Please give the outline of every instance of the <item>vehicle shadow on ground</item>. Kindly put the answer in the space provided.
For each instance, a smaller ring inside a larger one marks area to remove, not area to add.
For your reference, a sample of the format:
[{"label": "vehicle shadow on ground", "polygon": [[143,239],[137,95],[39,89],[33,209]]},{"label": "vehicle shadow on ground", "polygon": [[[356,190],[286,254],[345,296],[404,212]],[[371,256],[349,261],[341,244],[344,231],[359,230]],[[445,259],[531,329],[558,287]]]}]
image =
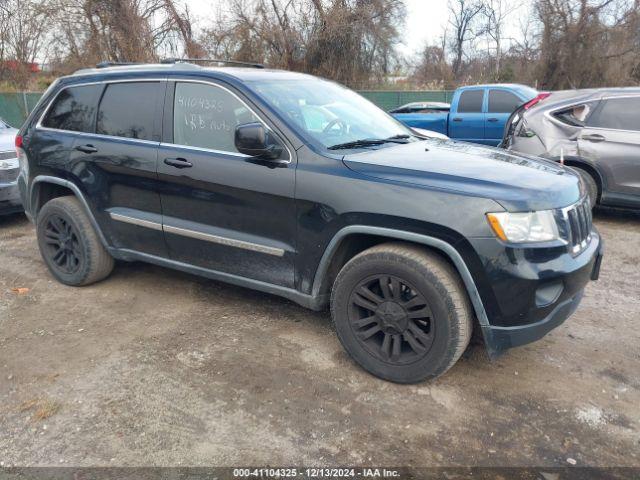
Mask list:
[{"label": "vehicle shadow on ground", "polygon": [[629,222],[640,222],[640,210],[625,209],[619,208],[597,206],[594,210],[593,215],[595,221],[609,221],[622,223]]},{"label": "vehicle shadow on ground", "polygon": [[14,213],[12,214],[4,215],[0,215],[0,228],[6,228],[19,226],[20,224],[24,224],[28,223],[28,220],[24,213]]},{"label": "vehicle shadow on ground", "polygon": [[182,291],[197,290],[200,297],[209,297],[212,302],[226,301],[244,305],[251,308],[251,304],[263,306],[267,305],[273,308],[286,310],[290,314],[298,313],[302,316],[310,317],[327,323],[331,322],[328,308],[320,312],[316,312],[305,308],[285,298],[248,288],[210,279],[181,271],[141,262],[122,262],[118,261],[111,277],[129,277],[136,274],[143,273],[163,278],[171,277],[170,282]]}]

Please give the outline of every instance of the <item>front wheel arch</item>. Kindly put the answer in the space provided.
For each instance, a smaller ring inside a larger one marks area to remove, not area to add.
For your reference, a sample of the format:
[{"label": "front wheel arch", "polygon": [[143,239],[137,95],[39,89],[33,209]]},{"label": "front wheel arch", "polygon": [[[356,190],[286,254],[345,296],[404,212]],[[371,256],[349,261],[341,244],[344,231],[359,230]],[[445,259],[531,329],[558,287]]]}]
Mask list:
[{"label": "front wheel arch", "polygon": [[315,274],[312,290],[312,296],[322,303],[317,309],[327,305],[328,295],[322,290],[330,280],[330,270],[334,257],[343,241],[352,235],[369,235],[379,238],[381,243],[398,240],[422,246],[434,250],[446,258],[453,266],[462,280],[467,294],[470,300],[480,327],[489,326],[488,317],[479,292],[471,273],[461,254],[449,243],[439,238],[407,231],[363,225],[352,225],[343,228],[336,233],[325,250]]}]

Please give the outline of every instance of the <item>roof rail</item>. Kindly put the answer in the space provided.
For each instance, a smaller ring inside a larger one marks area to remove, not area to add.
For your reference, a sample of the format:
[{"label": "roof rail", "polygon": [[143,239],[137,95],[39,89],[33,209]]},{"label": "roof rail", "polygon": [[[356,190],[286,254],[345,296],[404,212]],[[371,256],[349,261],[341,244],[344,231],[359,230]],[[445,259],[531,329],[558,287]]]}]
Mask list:
[{"label": "roof rail", "polygon": [[105,68],[115,66],[123,66],[138,65],[141,63],[137,62],[120,62],[104,61],[97,64],[96,64],[95,68]]},{"label": "roof rail", "polygon": [[234,60],[213,59],[205,58],[168,58],[160,61],[164,64],[183,63],[214,63],[234,65],[243,66],[262,69],[266,67],[263,64],[251,62],[238,61]]}]

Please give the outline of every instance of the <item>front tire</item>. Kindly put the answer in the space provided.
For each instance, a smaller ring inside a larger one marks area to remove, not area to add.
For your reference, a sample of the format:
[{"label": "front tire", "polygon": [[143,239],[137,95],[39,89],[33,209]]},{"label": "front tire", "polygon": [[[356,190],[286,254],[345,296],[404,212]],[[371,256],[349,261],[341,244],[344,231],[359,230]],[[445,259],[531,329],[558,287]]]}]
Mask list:
[{"label": "front tire", "polygon": [[66,196],[52,199],[43,206],[37,217],[37,238],[42,257],[53,276],[62,283],[73,286],[83,286],[102,280],[110,274],[114,265],[114,261],[100,241],[87,215],[75,196]]},{"label": "front tire", "polygon": [[366,250],[349,261],[338,274],[332,292],[331,304],[332,316],[339,339],[350,356],[367,371],[381,378],[399,383],[413,383],[440,376],[455,364],[468,345],[472,331],[472,313],[461,279],[451,265],[438,255],[418,246],[401,243],[387,243]]}]

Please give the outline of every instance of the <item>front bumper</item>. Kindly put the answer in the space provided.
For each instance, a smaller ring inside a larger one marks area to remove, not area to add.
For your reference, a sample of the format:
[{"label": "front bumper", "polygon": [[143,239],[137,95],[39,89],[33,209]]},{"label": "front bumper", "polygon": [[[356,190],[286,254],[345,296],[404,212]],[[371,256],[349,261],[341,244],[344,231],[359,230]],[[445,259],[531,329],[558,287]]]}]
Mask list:
[{"label": "front bumper", "polygon": [[[488,278],[488,287],[485,283],[483,299],[488,314],[489,324],[481,327],[487,349],[490,356],[495,357],[507,349],[536,341],[561,324],[577,309],[583,296],[584,289],[589,281],[597,280],[604,251],[603,242],[594,228],[591,242],[585,250],[575,257],[566,252],[547,251],[525,252],[504,251],[504,257],[493,257],[491,264],[485,264],[485,273]],[[486,246],[489,242],[476,242],[475,248]]]},{"label": "front bumper", "polygon": [[11,213],[22,212],[23,208],[20,197],[17,181],[13,181],[4,183],[0,180],[0,215],[10,214]]}]

